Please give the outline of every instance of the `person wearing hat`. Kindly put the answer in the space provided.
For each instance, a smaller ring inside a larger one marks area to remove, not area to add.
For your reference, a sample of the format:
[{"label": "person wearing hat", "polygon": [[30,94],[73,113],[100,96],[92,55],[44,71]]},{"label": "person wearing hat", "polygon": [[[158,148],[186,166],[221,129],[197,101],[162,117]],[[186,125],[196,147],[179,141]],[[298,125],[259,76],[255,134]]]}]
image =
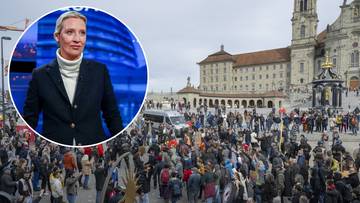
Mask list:
[{"label": "person wearing hat", "polygon": [[320,154],[325,155],[326,149],[324,146],[324,141],[320,140],[317,142],[317,146],[313,149],[314,157],[316,154]]},{"label": "person wearing hat", "polygon": [[333,179],[328,179],[327,181],[326,190],[326,194],[324,200],[324,202],[343,202],[342,196],[341,195],[339,191],[337,190]]},{"label": "person wearing hat", "polygon": [[260,147],[259,146],[257,138],[256,140],[257,135],[254,131],[253,133],[250,134],[251,138],[250,140],[252,148]]}]

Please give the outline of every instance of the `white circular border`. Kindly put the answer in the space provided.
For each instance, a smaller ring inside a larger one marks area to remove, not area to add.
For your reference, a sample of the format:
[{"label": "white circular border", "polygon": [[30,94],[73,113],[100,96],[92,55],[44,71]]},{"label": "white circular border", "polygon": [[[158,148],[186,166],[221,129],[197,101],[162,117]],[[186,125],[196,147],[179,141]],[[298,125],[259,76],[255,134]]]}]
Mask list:
[{"label": "white circular border", "polygon": [[[130,27],[120,20],[115,16],[101,9],[96,8],[91,6],[67,6],[54,10],[50,11],[44,14],[35,20],[25,29],[17,40],[15,45],[12,50],[11,55],[8,66],[9,66],[8,74],[6,78],[8,83],[10,97],[14,107],[20,117],[29,128],[37,135],[41,138],[47,141],[61,146],[75,148],[79,148],[92,147],[100,145],[112,140],[128,129],[134,121],[139,115],[144,105],[147,96],[149,85],[149,70],[147,57],[142,45],[138,38],[135,34],[130,28]],[[62,144],[51,140],[45,137],[32,128],[23,118],[19,112],[15,103],[13,99],[12,94],[10,82],[10,74],[11,66],[10,66],[14,52],[20,40],[23,36],[30,28],[34,24],[47,15],[57,11],[64,11],[70,9],[74,9],[72,10],[79,11],[75,9],[81,9],[80,11],[84,9],[91,9],[102,12],[114,18],[124,25],[134,37],[137,41],[143,53],[146,65],[147,73],[147,77],[145,94],[141,105],[136,114],[128,124],[127,126],[123,128],[120,132],[101,142],[95,144],[78,146]]]}]

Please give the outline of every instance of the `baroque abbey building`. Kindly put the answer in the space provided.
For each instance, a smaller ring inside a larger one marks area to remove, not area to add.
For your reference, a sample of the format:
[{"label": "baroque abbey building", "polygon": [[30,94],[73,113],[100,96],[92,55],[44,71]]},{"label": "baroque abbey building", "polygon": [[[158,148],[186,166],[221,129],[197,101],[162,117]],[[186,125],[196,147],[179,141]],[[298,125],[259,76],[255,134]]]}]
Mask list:
[{"label": "baroque abbey building", "polygon": [[326,56],[330,57],[337,73],[345,82],[345,86],[350,89],[358,89],[360,85],[359,49],[360,23],[360,0],[354,0],[350,2],[344,1],[340,7],[341,11],[340,16],[324,30],[319,33],[317,31],[318,22],[317,7],[317,0],[294,0],[294,6],[292,20],[292,37],[291,44],[287,47],[248,53],[234,54],[226,52],[223,45],[218,52],[211,54],[197,64],[200,66],[200,83],[197,89],[188,83],[187,87],[179,91],[177,95],[195,107],[200,104],[204,104],[208,106],[221,105],[228,105],[232,107],[280,107],[288,92],[310,90],[312,81],[319,73]]}]

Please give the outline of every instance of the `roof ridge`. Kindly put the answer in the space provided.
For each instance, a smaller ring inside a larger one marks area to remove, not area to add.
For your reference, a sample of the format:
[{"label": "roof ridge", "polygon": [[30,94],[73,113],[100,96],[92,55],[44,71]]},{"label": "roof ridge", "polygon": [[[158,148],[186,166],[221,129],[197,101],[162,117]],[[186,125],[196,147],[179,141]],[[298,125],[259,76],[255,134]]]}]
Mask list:
[{"label": "roof ridge", "polygon": [[232,56],[233,55],[223,50],[221,50],[219,51],[209,55],[208,56],[224,55],[228,55]]},{"label": "roof ridge", "polygon": [[254,54],[263,52],[267,52],[271,51],[280,50],[289,49],[289,46],[286,47],[278,48],[263,50],[256,51],[243,53],[236,54],[232,55],[235,56],[235,57],[239,55],[248,54]]}]

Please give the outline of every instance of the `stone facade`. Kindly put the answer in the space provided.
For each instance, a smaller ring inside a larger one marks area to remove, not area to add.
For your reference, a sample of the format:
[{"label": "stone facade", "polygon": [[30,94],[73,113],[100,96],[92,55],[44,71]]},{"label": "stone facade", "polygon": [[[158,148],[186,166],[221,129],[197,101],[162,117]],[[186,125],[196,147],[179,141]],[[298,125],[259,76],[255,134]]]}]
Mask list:
[{"label": "stone facade", "polygon": [[[223,44],[219,51],[210,55],[206,58],[198,63],[200,67],[200,83],[198,89],[196,89],[199,101],[201,94],[217,94],[236,95],[240,95],[258,93],[265,93],[271,91],[279,91],[284,93],[289,91],[298,90],[309,91],[315,76],[319,74],[326,55],[331,57],[337,73],[345,82],[344,86],[351,89],[356,89],[360,87],[359,47],[360,25],[360,0],[354,0],[349,3],[345,0],[340,7],[341,11],[340,15],[335,22],[327,26],[327,29],[317,34],[318,19],[317,10],[317,0],[294,0],[293,16],[291,20],[292,24],[292,40],[289,47],[241,54],[231,54],[225,51]],[[196,95],[192,95],[193,100]],[[226,101],[227,98],[221,98]]]},{"label": "stone facade", "polygon": [[[359,88],[360,71],[359,64],[359,55],[360,19],[360,15],[359,11],[360,7],[360,0],[355,0],[348,4],[344,4],[340,6],[341,12],[340,16],[336,19],[334,23],[328,26],[324,32],[326,32],[326,37],[323,42],[320,52],[328,52],[330,56],[331,56],[337,72],[345,81],[345,86],[352,89]],[[315,56],[315,60],[317,64],[322,63],[319,61],[324,61],[324,56]],[[314,70],[315,72],[319,70],[318,65]]]},{"label": "stone facade", "polygon": [[[360,6],[360,0],[355,0],[348,4],[344,1],[344,5],[340,6],[341,13],[335,22],[327,27],[328,28],[317,35],[317,27],[318,21],[316,0],[294,0],[294,7],[292,20],[292,38],[291,45],[285,49],[289,49],[289,56],[280,58],[273,57],[271,52],[275,52],[281,49],[268,50],[250,53],[234,55],[227,53],[222,45],[220,52],[210,55],[204,60],[199,63],[200,67],[200,90],[214,92],[248,92],[250,91],[263,92],[274,90],[284,90],[307,87],[312,82],[314,77],[319,73],[326,53],[330,54],[336,67],[337,72],[346,82],[346,86],[356,88],[356,85],[350,86],[351,80],[359,80],[360,75],[359,58],[360,14],[359,10]],[[240,59],[252,55],[252,61],[250,62]],[[264,62],[260,57],[266,57],[268,61]]]},{"label": "stone facade", "polygon": [[[214,54],[210,55],[203,61],[199,62],[200,68],[200,90],[204,92],[209,92],[236,93],[261,92],[265,92],[277,90],[284,90],[289,83],[288,76],[290,73],[290,60],[289,56],[290,50],[289,48],[276,49],[244,54],[235,55],[231,55],[223,50],[223,45],[220,51]],[[266,59],[265,61],[259,61],[260,57]]]}]

